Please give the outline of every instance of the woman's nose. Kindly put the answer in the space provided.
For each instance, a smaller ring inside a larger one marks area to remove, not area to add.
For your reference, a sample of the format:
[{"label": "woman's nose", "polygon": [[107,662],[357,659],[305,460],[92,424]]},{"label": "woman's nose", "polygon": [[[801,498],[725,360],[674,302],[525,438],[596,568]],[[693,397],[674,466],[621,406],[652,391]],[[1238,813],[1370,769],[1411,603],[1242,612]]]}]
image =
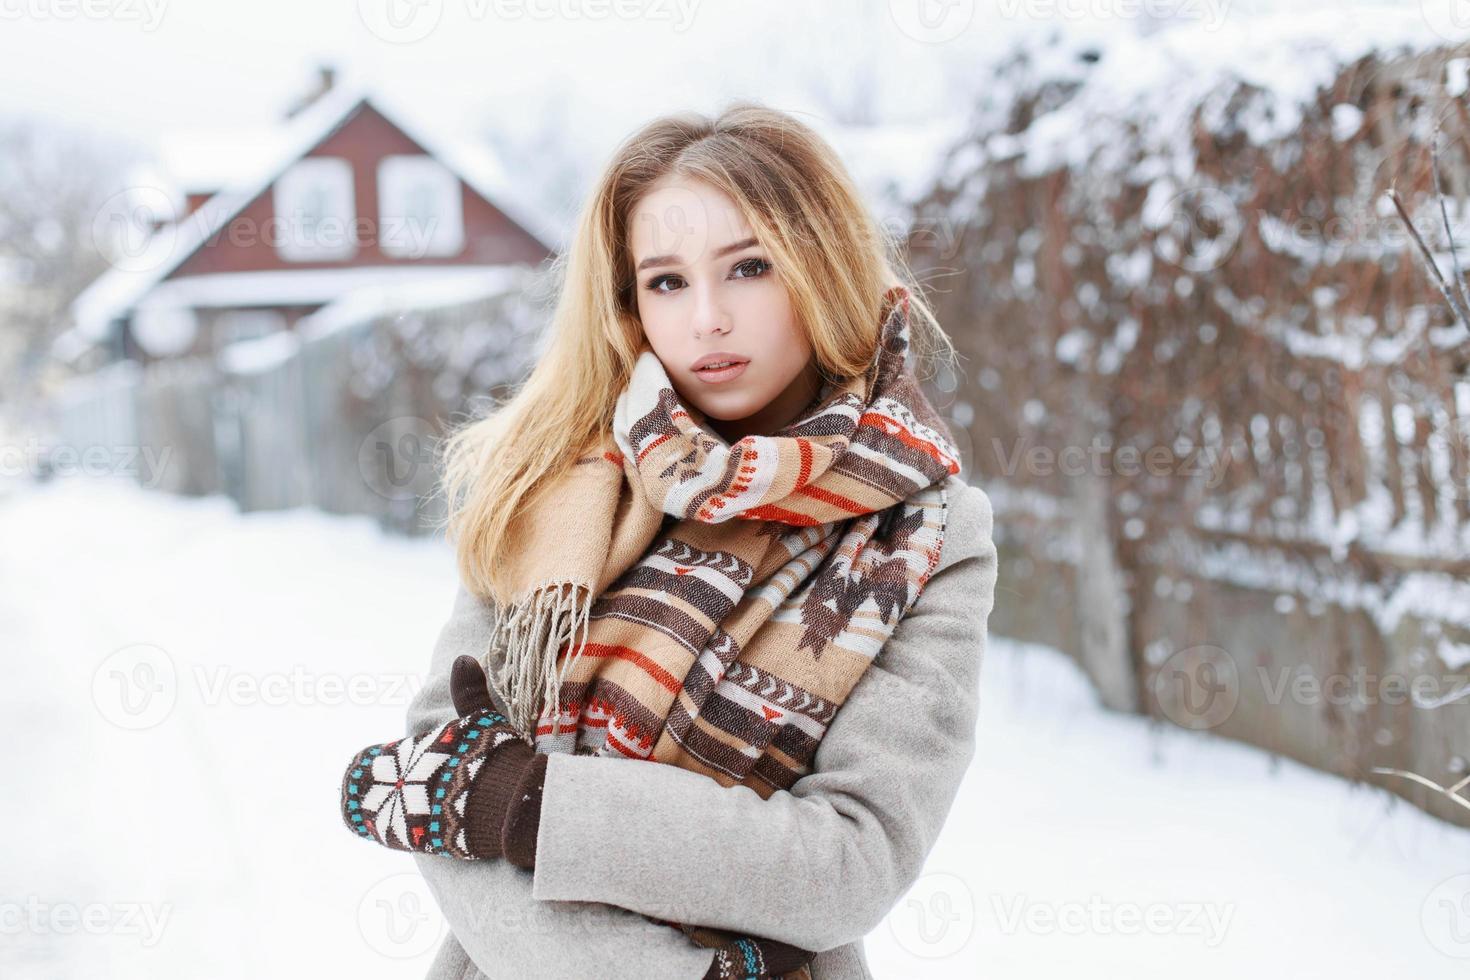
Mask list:
[{"label": "woman's nose", "polygon": [[731,325],[730,316],[718,299],[713,288],[709,286],[695,287],[695,305],[692,316],[692,325],[696,338],[702,338],[708,335],[722,335],[729,332]]}]

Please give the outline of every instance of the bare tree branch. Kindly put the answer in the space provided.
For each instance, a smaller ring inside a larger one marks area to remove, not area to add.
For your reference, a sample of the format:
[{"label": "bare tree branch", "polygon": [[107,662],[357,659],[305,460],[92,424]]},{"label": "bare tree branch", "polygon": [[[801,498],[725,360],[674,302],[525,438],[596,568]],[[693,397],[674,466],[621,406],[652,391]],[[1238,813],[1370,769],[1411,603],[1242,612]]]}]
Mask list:
[{"label": "bare tree branch", "polygon": [[1407,213],[1401,197],[1395,188],[1390,188],[1386,193],[1417,246],[1421,260],[1445,300],[1450,306],[1459,321],[1466,329],[1470,331],[1470,313],[1453,293],[1433,258],[1432,252],[1423,239]]},{"label": "bare tree branch", "polygon": [[1419,774],[1404,770],[1388,767],[1374,767],[1371,772],[1376,773],[1397,775],[1432,789],[1458,805],[1470,810],[1470,801],[1459,795],[1459,791],[1470,785],[1470,775],[1450,786],[1443,786]]}]

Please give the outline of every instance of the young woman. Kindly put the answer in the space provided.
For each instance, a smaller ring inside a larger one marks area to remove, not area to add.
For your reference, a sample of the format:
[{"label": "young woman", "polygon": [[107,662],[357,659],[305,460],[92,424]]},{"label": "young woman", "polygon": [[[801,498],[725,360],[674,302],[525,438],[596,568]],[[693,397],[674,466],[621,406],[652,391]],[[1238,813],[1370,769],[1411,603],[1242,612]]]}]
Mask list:
[{"label": "young woman", "polygon": [[341,782],[342,819],[359,836],[413,853],[451,927],[429,978],[868,978],[862,943],[919,875],[974,751],[978,677],[997,572],[988,498],[962,481],[949,429],[922,394],[909,360],[921,338],[947,348],[943,332],[909,286],[838,158],[814,132],[785,113],[742,102],[711,119],[685,114],[651,122],[622,145],[598,182],[562,262],[563,283],[547,349],[512,400],[451,436],[444,476],[462,584],[402,738],[356,753]]}]

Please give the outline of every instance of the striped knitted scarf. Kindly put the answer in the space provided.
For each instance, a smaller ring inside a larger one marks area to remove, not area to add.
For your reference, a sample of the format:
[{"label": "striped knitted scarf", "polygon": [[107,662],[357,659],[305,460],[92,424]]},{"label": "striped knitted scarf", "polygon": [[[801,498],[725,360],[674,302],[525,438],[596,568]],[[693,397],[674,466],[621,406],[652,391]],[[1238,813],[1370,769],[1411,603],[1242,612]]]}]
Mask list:
[{"label": "striped knitted scarf", "polygon": [[[818,743],[856,682],[924,588],[940,557],[948,502],[941,481],[959,471],[957,448],[905,361],[910,344],[909,293],[899,286],[886,293],[879,347],[867,373],[841,384],[828,383],[799,418],[771,435],[748,435],[731,445],[710,431],[705,417],[682,403],[654,352],[642,350],[608,431],[516,522],[504,553],[519,585],[496,621],[488,672],[519,731],[533,734],[537,751],[621,756],[677,765],[768,796],[809,772]],[[702,946],[725,942],[729,934],[680,926]]]}]

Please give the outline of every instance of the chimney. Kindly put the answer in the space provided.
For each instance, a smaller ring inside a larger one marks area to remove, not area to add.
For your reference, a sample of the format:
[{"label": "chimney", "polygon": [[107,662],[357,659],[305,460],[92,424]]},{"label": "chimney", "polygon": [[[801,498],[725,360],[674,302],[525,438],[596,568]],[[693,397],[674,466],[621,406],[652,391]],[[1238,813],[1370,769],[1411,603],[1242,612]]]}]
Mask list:
[{"label": "chimney", "polygon": [[333,66],[326,64],[322,64],[317,66],[315,79],[310,89],[291,104],[287,109],[285,115],[286,120],[293,118],[331,91],[336,81],[336,72]]}]

